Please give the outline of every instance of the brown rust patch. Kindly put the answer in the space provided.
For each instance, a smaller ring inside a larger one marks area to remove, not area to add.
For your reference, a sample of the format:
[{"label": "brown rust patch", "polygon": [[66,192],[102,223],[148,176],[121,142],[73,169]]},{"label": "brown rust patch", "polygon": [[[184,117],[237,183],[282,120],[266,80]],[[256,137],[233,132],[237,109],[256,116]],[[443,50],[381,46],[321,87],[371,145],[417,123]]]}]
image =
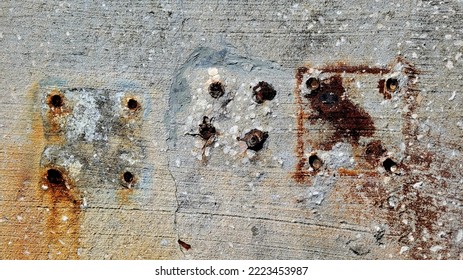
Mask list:
[{"label": "brown rust patch", "polygon": [[296,152],[297,161],[296,165],[296,169],[293,175],[293,178],[296,182],[301,183],[305,182],[309,174],[307,169],[305,169],[305,165],[307,160],[304,155],[305,145],[304,138],[306,131],[304,128],[304,120],[306,115],[304,111],[302,98],[301,93],[299,86],[302,82],[304,73],[308,72],[308,68],[304,67],[299,67],[296,73],[296,88],[294,93],[296,101],[297,109],[297,116],[296,131],[297,135]]},{"label": "brown rust patch", "polygon": [[365,151],[365,160],[373,166],[377,166],[379,162],[379,159],[385,154],[386,150],[382,145],[381,141],[377,140],[374,140],[367,144]]},{"label": "brown rust patch", "polygon": [[382,79],[378,81],[378,87],[379,93],[383,95],[384,99],[391,99],[392,97],[391,93],[390,92],[386,90],[386,83],[385,79]]},{"label": "brown rust patch", "polygon": [[358,142],[361,136],[370,137],[374,134],[375,128],[372,118],[366,111],[351,102],[348,98],[344,96],[345,90],[342,84],[342,79],[340,75],[335,75],[326,80],[323,80],[319,88],[313,90],[308,97],[311,107],[314,112],[309,118],[311,121],[320,120],[326,121],[332,125],[335,131],[328,141],[319,144],[319,148],[323,150],[330,150],[334,144],[345,139],[349,141],[354,146],[358,146]]}]

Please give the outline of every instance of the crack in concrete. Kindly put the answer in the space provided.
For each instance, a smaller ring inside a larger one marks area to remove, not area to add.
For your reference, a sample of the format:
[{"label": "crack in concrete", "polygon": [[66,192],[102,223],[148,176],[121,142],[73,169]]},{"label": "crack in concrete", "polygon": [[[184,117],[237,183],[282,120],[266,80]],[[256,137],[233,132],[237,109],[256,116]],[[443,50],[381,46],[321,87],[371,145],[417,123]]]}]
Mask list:
[{"label": "crack in concrete", "polygon": [[[178,186],[175,178],[172,173],[169,161],[167,163],[167,169],[172,180],[174,184],[175,191],[174,192],[176,204],[177,206],[174,212],[174,228],[176,233],[177,239],[177,241],[181,239],[180,238],[178,227],[177,215],[179,211],[180,205],[178,197]],[[185,252],[182,250],[180,244],[177,245],[179,250],[186,259],[186,257]]]}]

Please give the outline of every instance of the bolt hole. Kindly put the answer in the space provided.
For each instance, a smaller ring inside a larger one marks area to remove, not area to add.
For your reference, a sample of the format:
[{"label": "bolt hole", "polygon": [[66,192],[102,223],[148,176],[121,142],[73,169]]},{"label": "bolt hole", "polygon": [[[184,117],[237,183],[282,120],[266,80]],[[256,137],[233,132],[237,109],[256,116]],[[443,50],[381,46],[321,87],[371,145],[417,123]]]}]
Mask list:
[{"label": "bolt hole", "polygon": [[320,80],[317,78],[312,77],[310,78],[306,81],[306,87],[310,90],[315,90],[319,88],[320,86]]},{"label": "bolt hole", "polygon": [[62,96],[58,94],[56,94],[51,96],[50,101],[51,106],[55,108],[61,108],[64,104],[64,102]]},{"label": "bolt hole", "polygon": [[393,172],[397,171],[398,168],[396,162],[395,162],[389,158],[387,158],[387,159],[383,161],[383,166],[387,172]]},{"label": "bolt hole", "polygon": [[277,93],[275,89],[274,89],[272,85],[264,81],[262,81],[252,88],[253,92],[254,99],[258,104],[262,103],[266,100],[273,100],[275,97]]},{"label": "bolt hole", "polygon": [[214,98],[218,98],[224,95],[225,91],[223,84],[220,82],[214,82],[209,85],[209,94]]},{"label": "bolt hole", "polygon": [[127,103],[127,107],[131,110],[134,110],[138,108],[139,106],[139,102],[137,100],[130,98],[132,99],[129,99]]},{"label": "bolt hole", "polygon": [[49,169],[47,172],[47,179],[50,184],[55,185],[64,185],[65,181],[62,172],[56,169]]},{"label": "bolt hole", "polygon": [[123,178],[126,183],[129,184],[133,183],[134,179],[134,175],[131,172],[127,171],[123,174]]},{"label": "bolt hole", "polygon": [[321,168],[323,164],[323,163],[320,158],[316,155],[311,155],[309,158],[309,165],[315,170],[317,170]]},{"label": "bolt hole", "polygon": [[387,78],[386,85],[386,89],[391,92],[393,92],[397,90],[398,86],[398,80],[394,78],[389,78],[388,80]]}]

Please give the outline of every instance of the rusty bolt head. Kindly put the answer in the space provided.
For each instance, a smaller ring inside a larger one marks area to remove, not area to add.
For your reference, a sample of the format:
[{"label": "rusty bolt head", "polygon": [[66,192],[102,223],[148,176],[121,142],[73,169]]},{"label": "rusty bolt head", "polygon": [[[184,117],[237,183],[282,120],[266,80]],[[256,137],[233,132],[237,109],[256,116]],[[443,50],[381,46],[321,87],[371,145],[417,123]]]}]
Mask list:
[{"label": "rusty bolt head", "polygon": [[264,143],[268,137],[268,133],[257,129],[252,129],[251,131],[247,132],[243,138],[238,137],[237,139],[240,141],[245,141],[248,148],[249,149],[256,151],[262,149]]},{"label": "rusty bolt head", "polygon": [[306,81],[306,87],[310,90],[317,90],[320,86],[320,80],[317,78],[312,77],[310,78]]},{"label": "rusty bolt head", "polygon": [[218,98],[224,95],[225,91],[223,84],[220,82],[214,82],[209,85],[209,94],[214,98]]},{"label": "rusty bolt head", "polygon": [[388,158],[383,161],[383,167],[384,167],[386,171],[393,173],[397,171],[398,170],[398,166],[396,162],[389,158]]},{"label": "rusty bolt head", "polygon": [[277,93],[273,86],[266,82],[262,81],[252,88],[253,92],[254,99],[257,103],[261,104],[262,103],[266,100],[273,100]]},{"label": "rusty bolt head", "polygon": [[309,158],[309,164],[312,168],[314,171],[318,170],[322,167],[323,163],[321,159],[316,155],[311,155]]},{"label": "rusty bolt head", "polygon": [[386,85],[386,90],[390,92],[393,92],[397,90],[398,86],[398,80],[394,78],[389,78],[388,80],[387,78]]},{"label": "rusty bolt head", "polygon": [[206,116],[203,117],[203,121],[199,126],[199,136],[205,140],[209,140],[210,138],[216,134],[216,128],[211,124],[212,118],[210,121],[209,118]]}]

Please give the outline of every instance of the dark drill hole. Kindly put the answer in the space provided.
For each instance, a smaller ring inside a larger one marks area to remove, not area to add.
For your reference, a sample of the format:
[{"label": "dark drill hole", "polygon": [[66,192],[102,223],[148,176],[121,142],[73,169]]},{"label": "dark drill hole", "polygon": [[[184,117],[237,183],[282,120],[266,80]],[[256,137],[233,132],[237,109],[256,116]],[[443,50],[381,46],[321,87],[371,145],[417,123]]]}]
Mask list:
[{"label": "dark drill hole", "polygon": [[331,92],[327,93],[323,93],[320,97],[320,100],[323,104],[332,105],[338,102],[339,98],[338,97],[335,93]]},{"label": "dark drill hole", "polygon": [[266,82],[262,81],[252,88],[253,92],[254,98],[257,103],[262,103],[266,100],[273,100],[276,95],[276,91],[271,84],[270,84]]},{"label": "dark drill hole", "polygon": [[123,174],[124,181],[129,184],[133,182],[134,180],[134,176],[131,172],[127,171]]},{"label": "dark drill hole", "polygon": [[389,158],[387,158],[387,159],[383,161],[383,167],[384,167],[386,171],[391,172],[395,172],[397,169],[397,165],[394,161]]},{"label": "dark drill hole", "polygon": [[47,172],[47,179],[50,184],[57,185],[63,185],[65,181],[63,176],[62,172],[56,169],[49,169]]},{"label": "dark drill hole", "polygon": [[323,164],[323,163],[320,158],[316,155],[311,155],[309,158],[309,165],[315,170],[316,170],[320,169]]},{"label": "dark drill hole", "polygon": [[306,82],[306,87],[310,90],[315,90],[319,88],[320,86],[320,80],[318,78],[314,78],[313,77],[309,78]]},{"label": "dark drill hole", "polygon": [[389,78],[388,80],[387,78],[386,85],[386,89],[391,92],[393,92],[397,90],[398,86],[398,80],[394,78]]},{"label": "dark drill hole", "polygon": [[214,98],[218,98],[224,95],[225,91],[223,84],[220,82],[215,82],[211,84],[210,83],[209,90],[209,94]]},{"label": "dark drill hole", "polygon": [[51,97],[50,102],[53,107],[58,108],[62,107],[64,104],[64,102],[62,96],[61,96],[57,94],[56,94]]},{"label": "dark drill hole", "polygon": [[129,99],[127,103],[127,107],[131,110],[134,110],[138,108],[139,106],[139,104],[137,100],[133,99]]}]

